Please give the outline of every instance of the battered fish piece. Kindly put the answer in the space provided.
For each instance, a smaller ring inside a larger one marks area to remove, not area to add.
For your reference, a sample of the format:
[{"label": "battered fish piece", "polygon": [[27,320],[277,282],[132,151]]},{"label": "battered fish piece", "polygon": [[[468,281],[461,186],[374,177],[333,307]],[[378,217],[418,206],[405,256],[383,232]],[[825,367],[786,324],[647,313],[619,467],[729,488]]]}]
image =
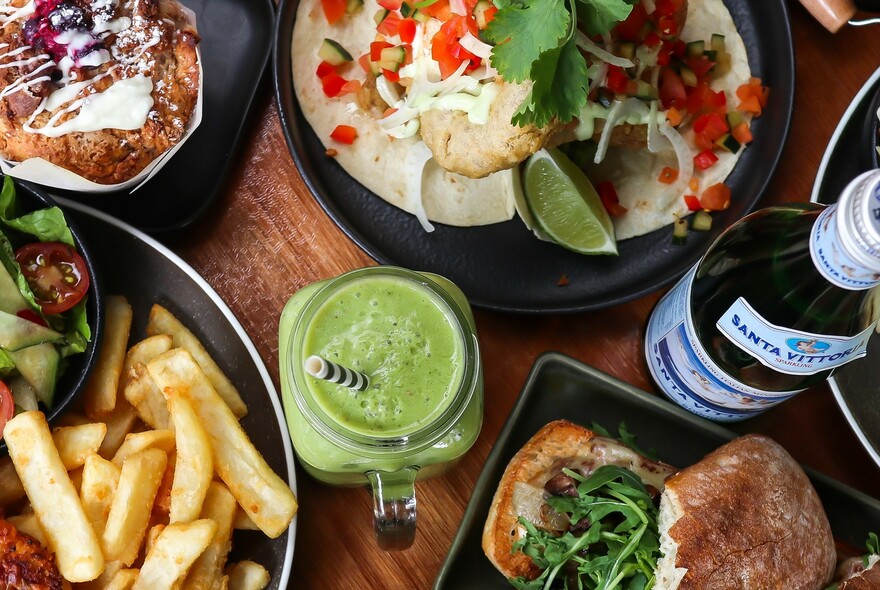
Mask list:
[{"label": "battered fish piece", "polygon": [[62,578],[57,568],[54,555],[31,536],[20,532],[8,521],[0,519],[0,590],[62,590]]}]

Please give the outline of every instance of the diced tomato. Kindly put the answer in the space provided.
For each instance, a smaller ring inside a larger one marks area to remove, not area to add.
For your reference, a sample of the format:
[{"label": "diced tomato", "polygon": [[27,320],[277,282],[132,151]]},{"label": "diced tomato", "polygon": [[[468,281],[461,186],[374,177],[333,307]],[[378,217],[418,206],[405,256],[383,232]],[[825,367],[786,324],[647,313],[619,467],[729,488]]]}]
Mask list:
[{"label": "diced tomato", "polygon": [[668,39],[674,38],[678,32],[678,26],[673,16],[661,16],[657,22],[657,32],[661,38]]},{"label": "diced tomato", "polygon": [[328,62],[322,60],[321,62],[316,70],[316,74],[320,79],[331,73],[336,73],[336,67]]},{"label": "diced tomato", "polygon": [[718,157],[710,150],[708,149],[701,152],[694,157],[694,164],[697,169],[704,170],[712,166],[718,161]]},{"label": "diced tomato", "polygon": [[717,211],[726,210],[729,206],[731,198],[731,191],[729,187],[722,183],[717,183],[707,188],[701,196],[700,201],[702,208],[711,211]]},{"label": "diced tomato", "polygon": [[391,44],[384,41],[375,41],[370,43],[370,61],[377,62],[381,60],[381,53],[383,49],[393,47]]},{"label": "diced tomato", "polygon": [[662,41],[655,31],[651,31],[645,38],[643,42],[644,45],[652,48],[661,45]]},{"label": "diced tomato", "polygon": [[492,5],[484,10],[483,13],[482,18],[484,26],[480,28],[487,28],[488,26],[494,19],[497,14],[498,10],[496,6]]},{"label": "diced tomato", "polygon": [[759,115],[763,112],[758,99],[756,96],[750,96],[746,99],[741,101],[737,108],[740,111],[754,113],[755,115]]},{"label": "diced tomato", "polygon": [[665,184],[672,184],[677,180],[679,175],[679,171],[670,167],[664,167],[661,172],[658,178],[658,181]]},{"label": "diced tomato", "polygon": [[655,5],[655,10],[654,14],[658,16],[670,16],[679,10],[682,4],[682,0],[656,0]]},{"label": "diced tomato", "polygon": [[662,67],[666,67],[670,65],[671,61],[671,56],[672,52],[671,45],[664,42],[658,53],[657,60],[657,65]]},{"label": "diced tomato", "polygon": [[386,9],[390,11],[395,11],[400,9],[402,5],[402,0],[377,0],[377,2],[381,7]]},{"label": "diced tomato", "polygon": [[698,78],[702,78],[715,66],[715,62],[704,55],[697,57],[687,59],[687,64],[694,72]]},{"label": "diced tomato", "polygon": [[682,39],[678,39],[673,42],[672,47],[672,53],[676,56],[682,58],[685,56],[687,49],[687,45]]},{"label": "diced tomato", "polygon": [[322,9],[329,24],[333,24],[343,17],[345,15],[347,0],[321,0]]},{"label": "diced tomato", "polygon": [[723,135],[729,132],[729,128],[725,118],[715,113],[699,115],[694,122],[693,129],[696,134],[704,136],[707,141],[711,144]]},{"label": "diced tomato", "polygon": [[330,134],[331,138],[340,143],[351,145],[357,137],[357,131],[354,127],[347,125],[338,125]]},{"label": "diced tomato", "polygon": [[627,209],[619,204],[619,198],[612,182],[606,181],[598,184],[595,188],[606,211],[613,217],[617,217],[627,212]]},{"label": "diced tomato", "polygon": [[398,72],[389,70],[382,68],[381,71],[383,76],[390,82],[395,83],[400,80],[400,76]]},{"label": "diced tomato", "polygon": [[749,82],[738,87],[736,91],[736,94],[740,101],[737,110],[753,113],[757,115],[761,114],[764,107],[766,106],[770,90],[762,86],[759,79],[755,78],[751,78]]},{"label": "diced tomato", "polygon": [[321,78],[322,87],[323,91],[327,97],[331,98],[339,96],[342,89],[347,81],[334,71]]},{"label": "diced tomato", "polygon": [[625,41],[638,42],[642,41],[641,35],[645,23],[648,22],[648,15],[643,4],[640,2],[634,5],[628,17],[614,27],[612,35],[614,39]]},{"label": "diced tomato", "polygon": [[382,34],[388,36],[392,36],[397,34],[399,25],[402,19],[398,13],[392,12],[387,15],[377,27],[377,31]]},{"label": "diced tomato", "polygon": [[401,20],[398,26],[398,34],[402,42],[407,43],[412,43],[415,38],[417,30],[417,24],[415,20],[411,18],[406,18]]},{"label": "diced tomato", "polygon": [[672,70],[667,68],[662,71],[659,95],[661,101],[664,108],[675,108],[680,109],[685,106],[688,97],[683,83],[680,77]]},{"label": "diced tomato", "polygon": [[685,105],[687,110],[693,114],[700,113],[709,104],[710,100],[714,97],[714,93],[704,81],[699,81],[696,86],[688,90],[687,95],[687,99]]},{"label": "diced tomato", "polygon": [[357,61],[359,65],[367,75],[372,75],[373,71],[370,64],[371,60],[370,58],[370,54],[364,54],[359,57]]},{"label": "diced tomato", "polygon": [[618,66],[610,65],[606,77],[604,85],[616,94],[622,94],[626,92],[627,84],[629,82],[629,78],[622,68]]},{"label": "diced tomato", "polygon": [[441,21],[445,21],[449,19],[452,13],[451,12],[448,0],[438,0],[431,5],[420,9],[424,13]]},{"label": "diced tomato", "polygon": [[469,32],[476,37],[480,33],[475,20],[472,16],[452,15],[441,27],[441,31],[445,31],[449,38],[459,39]]},{"label": "diced tomato", "polygon": [[753,138],[748,122],[744,122],[735,127],[731,132],[732,136],[742,145],[745,145],[751,142]]},{"label": "diced tomato", "polygon": [[689,211],[698,211],[703,208],[700,202],[700,199],[695,195],[684,195],[684,200],[687,207]]}]

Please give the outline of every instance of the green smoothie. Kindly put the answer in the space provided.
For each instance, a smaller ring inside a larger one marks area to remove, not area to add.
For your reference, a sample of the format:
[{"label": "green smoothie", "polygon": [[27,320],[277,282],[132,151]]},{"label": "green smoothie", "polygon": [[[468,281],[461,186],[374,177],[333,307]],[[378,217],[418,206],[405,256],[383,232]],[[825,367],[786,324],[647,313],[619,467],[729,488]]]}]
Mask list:
[{"label": "green smoothie", "polygon": [[334,291],[315,313],[305,336],[302,357],[316,355],[365,374],[370,378],[370,386],[363,392],[308,376],[306,382],[314,399],[331,418],[345,429],[369,436],[398,436],[408,434],[431,422],[446,410],[462,379],[463,343],[459,330],[452,325],[450,317],[428,290],[393,277],[369,277],[355,280]]},{"label": "green smoothie", "polygon": [[[413,465],[418,469],[418,479],[442,473],[470,448],[478,435],[482,420],[482,375],[472,316],[466,298],[453,284],[441,277],[386,267],[374,267],[308,286],[296,293],[284,308],[279,328],[279,350],[283,401],[293,444],[302,465],[318,480],[337,485],[362,485],[368,482],[365,472],[377,470],[390,473]],[[302,368],[303,361],[313,354],[370,376],[370,386],[363,392],[311,377]]]}]

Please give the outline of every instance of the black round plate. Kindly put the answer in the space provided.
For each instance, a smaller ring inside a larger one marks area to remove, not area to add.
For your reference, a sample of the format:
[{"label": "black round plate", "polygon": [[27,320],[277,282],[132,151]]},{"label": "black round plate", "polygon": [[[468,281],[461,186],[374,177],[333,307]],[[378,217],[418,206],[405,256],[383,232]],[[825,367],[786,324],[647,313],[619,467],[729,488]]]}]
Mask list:
[{"label": "black round plate", "polygon": [[[489,226],[462,228],[437,224],[434,233],[424,233],[416,218],[386,203],[351,178],[332,158],[325,157],[323,146],[304,119],[295,98],[291,68],[291,40],[298,0],[281,0],[273,56],[276,94],[285,135],[296,163],[311,191],[334,222],[356,243],[378,262],[438,273],[458,284],[475,306],[506,311],[538,313],[582,311],[607,307],[642,296],[674,281],[693,265],[722,230],[752,209],[766,187],[780,157],[789,129],[794,96],[794,54],[786,6],[783,0],[726,0],[748,52],[752,72],[772,89],[766,110],[753,126],[754,139],[728,180],[735,196],[729,210],[716,215],[711,232],[690,234],[686,246],[671,246],[671,227],[619,243],[619,257],[588,257],[536,239],[518,218]],[[563,275],[569,280],[567,286],[558,286]]]},{"label": "black round plate", "polygon": [[[840,194],[849,182],[861,173],[877,167],[877,110],[880,105],[880,69],[878,69],[857,94],[843,116],[828,145],[813,187],[812,200],[828,204],[836,202]],[[830,378],[830,384],[841,410],[859,439],[874,461],[880,466],[880,412],[876,401],[877,385],[880,381],[880,334],[874,333],[869,341],[867,356],[842,367]]]}]

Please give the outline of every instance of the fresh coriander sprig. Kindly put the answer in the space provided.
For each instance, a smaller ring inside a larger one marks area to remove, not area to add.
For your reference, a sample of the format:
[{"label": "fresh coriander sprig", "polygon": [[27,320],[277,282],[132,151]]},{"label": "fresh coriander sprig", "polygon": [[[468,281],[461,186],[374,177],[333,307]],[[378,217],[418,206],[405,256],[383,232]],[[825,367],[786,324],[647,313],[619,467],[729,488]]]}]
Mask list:
[{"label": "fresh coriander sprig", "polygon": [[542,128],[555,119],[566,124],[576,117],[586,103],[589,86],[586,61],[577,48],[574,38],[575,29],[579,25],[591,36],[607,34],[617,22],[625,20],[632,9],[632,0],[497,0],[500,9],[485,31],[486,38],[495,44],[489,61],[505,81],[516,84],[531,79],[532,86],[529,96],[525,99],[513,116],[512,123],[521,126],[532,124]]},{"label": "fresh coriander sprig", "polygon": [[654,584],[653,570],[659,557],[659,534],[657,526],[658,511],[640,478],[629,470],[614,466],[602,466],[586,478],[566,468],[562,471],[577,481],[578,497],[554,496],[547,499],[547,504],[556,511],[567,515],[572,523],[586,521],[589,526],[583,535],[577,536],[568,531],[561,534],[541,530],[522,517],[518,520],[526,529],[526,535],[514,545],[514,550],[522,550],[543,572],[535,580],[511,579],[511,585],[521,590],[549,590],[564,570],[566,575],[576,571],[578,589],[595,590],[612,590],[619,588],[646,590]]}]

